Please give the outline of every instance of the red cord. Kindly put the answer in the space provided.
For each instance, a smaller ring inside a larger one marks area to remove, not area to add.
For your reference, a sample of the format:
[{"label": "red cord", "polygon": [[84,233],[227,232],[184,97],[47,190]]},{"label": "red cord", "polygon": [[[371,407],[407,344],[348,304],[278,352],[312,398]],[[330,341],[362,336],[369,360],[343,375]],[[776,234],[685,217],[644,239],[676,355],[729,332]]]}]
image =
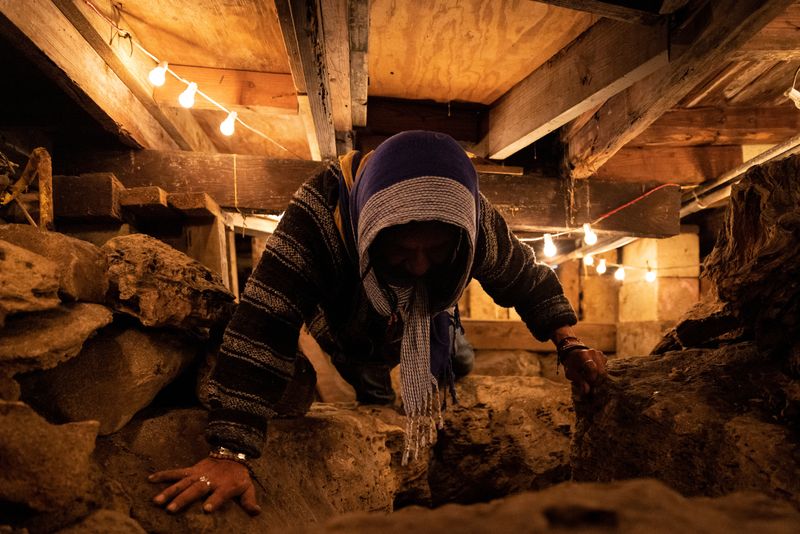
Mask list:
[{"label": "red cord", "polygon": [[640,196],[608,212],[602,215],[591,224],[596,224],[601,221],[638,202],[650,195],[663,188],[671,186],[680,187],[680,184],[672,183],[665,183],[667,184],[662,184],[654,188]]}]

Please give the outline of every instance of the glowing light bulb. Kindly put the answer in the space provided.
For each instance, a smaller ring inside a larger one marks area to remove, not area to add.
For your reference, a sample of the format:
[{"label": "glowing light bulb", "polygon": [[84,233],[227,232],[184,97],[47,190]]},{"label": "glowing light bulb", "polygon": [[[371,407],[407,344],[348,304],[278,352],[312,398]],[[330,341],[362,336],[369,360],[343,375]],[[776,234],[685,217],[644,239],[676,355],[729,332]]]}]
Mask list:
[{"label": "glowing light bulb", "polygon": [[166,73],[168,68],[168,64],[165,60],[151,70],[148,76],[148,78],[151,84],[158,87],[163,86],[166,80]]},{"label": "glowing light bulb", "polygon": [[617,280],[621,281],[625,279],[625,272],[624,267],[620,266],[621,267],[618,267],[614,274],[614,278]]},{"label": "glowing light bulb", "polygon": [[645,275],[645,279],[646,281],[651,283],[655,281],[657,277],[655,272],[649,269],[648,269]]},{"label": "glowing light bulb", "polygon": [[544,243],[543,252],[546,257],[554,257],[557,253],[557,248],[554,242],[553,243],[552,235],[548,233],[544,233]]},{"label": "glowing light bulb", "polygon": [[190,108],[194,106],[195,102],[195,98],[198,88],[196,82],[191,82],[185,90],[179,95],[178,99],[181,106],[185,108]]},{"label": "glowing light bulb", "polygon": [[583,257],[583,264],[586,266],[590,266],[594,265],[594,257],[590,254]]},{"label": "glowing light bulb", "polygon": [[584,242],[588,245],[592,245],[596,244],[598,239],[597,235],[591,228],[590,223],[583,223],[584,238]]},{"label": "glowing light bulb", "polygon": [[596,272],[601,275],[605,273],[607,269],[606,264],[606,260],[601,258],[596,268]]},{"label": "glowing light bulb", "polygon": [[230,112],[227,117],[220,125],[220,130],[223,135],[228,136],[232,136],[234,132],[235,128],[235,123],[237,116],[237,112]]}]

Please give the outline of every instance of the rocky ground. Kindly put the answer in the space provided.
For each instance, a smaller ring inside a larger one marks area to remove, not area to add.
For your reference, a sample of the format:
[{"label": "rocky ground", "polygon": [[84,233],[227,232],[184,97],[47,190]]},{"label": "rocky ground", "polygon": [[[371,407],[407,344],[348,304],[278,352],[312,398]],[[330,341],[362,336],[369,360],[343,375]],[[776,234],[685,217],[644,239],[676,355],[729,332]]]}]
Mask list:
[{"label": "rocky ground", "polygon": [[145,481],[149,472],[191,464],[208,452],[202,436],[206,416],[194,391],[220,330],[230,315],[234,300],[218,278],[196,262],[153,239],[139,234],[115,238],[101,248],[55,233],[42,233],[16,224],[0,228],[0,532],[261,532],[272,529],[306,532],[442,531],[499,532],[603,531],[624,532],[800,532],[800,384],[800,272],[795,244],[800,236],[800,190],[796,180],[800,160],[792,159],[753,170],[735,191],[728,226],[705,269],[717,289],[685,317],[650,356],[611,361],[609,380],[592,396],[576,400],[551,358],[524,352],[478,352],[475,371],[458,383],[459,404],[448,408],[437,442],[407,466],[400,465],[404,421],[396,408],[317,403],[305,418],[273,422],[263,457],[254,463],[264,513],[251,519],[234,503],[209,516],[196,505],[182,514],[169,515],[149,501],[161,487]]}]

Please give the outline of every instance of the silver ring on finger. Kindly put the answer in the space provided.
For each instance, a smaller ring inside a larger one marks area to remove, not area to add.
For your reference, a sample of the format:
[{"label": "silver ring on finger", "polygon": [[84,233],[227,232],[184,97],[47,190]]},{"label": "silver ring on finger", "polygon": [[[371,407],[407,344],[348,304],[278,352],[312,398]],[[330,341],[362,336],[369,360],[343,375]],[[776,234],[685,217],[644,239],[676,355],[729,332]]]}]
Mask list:
[{"label": "silver ring on finger", "polygon": [[207,489],[210,490],[211,488],[211,482],[209,478],[205,475],[203,475],[199,477],[198,481],[204,483]]}]

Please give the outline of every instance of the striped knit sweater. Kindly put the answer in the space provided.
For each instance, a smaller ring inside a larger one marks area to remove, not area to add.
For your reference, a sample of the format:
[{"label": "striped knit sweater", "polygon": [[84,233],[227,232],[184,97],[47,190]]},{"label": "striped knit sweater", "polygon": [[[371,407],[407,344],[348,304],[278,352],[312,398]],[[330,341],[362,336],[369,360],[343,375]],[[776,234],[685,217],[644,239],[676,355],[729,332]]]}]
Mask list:
[{"label": "striped knit sweater", "polygon": [[[276,408],[294,372],[300,327],[305,323],[322,348],[334,358],[363,362],[381,362],[386,357],[380,346],[387,343],[388,320],[375,312],[366,298],[358,273],[357,255],[352,240],[344,237],[337,228],[334,215],[340,193],[336,169],[329,168],[302,185],[295,194],[275,232],[268,240],[261,260],[250,277],[242,294],[240,304],[226,330],[210,389],[211,410],[206,436],[211,446],[222,445],[258,458],[264,443],[268,421],[276,415]],[[515,308],[534,336],[546,341],[557,327],[575,324],[577,319],[552,268],[536,263],[533,249],[515,238],[498,212],[482,195],[480,199],[478,239],[471,275],[499,305]]]}]

